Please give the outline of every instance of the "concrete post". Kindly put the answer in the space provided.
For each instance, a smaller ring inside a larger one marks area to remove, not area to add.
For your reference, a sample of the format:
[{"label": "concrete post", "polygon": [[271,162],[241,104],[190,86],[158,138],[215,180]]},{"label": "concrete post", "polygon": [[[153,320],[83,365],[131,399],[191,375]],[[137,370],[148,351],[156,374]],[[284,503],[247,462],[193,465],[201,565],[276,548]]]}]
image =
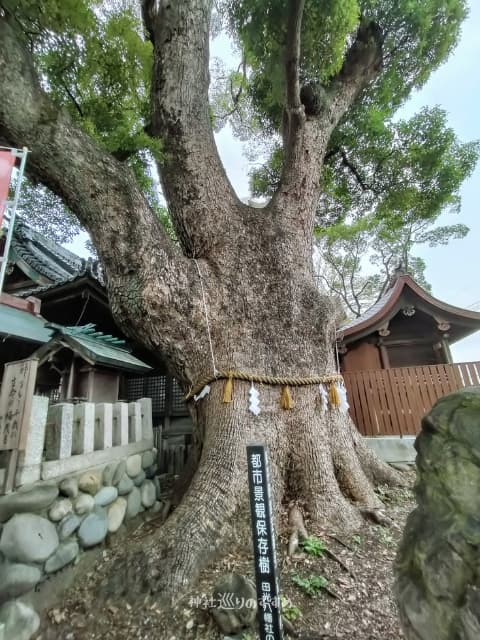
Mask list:
[{"label": "concrete post", "polygon": [[141,406],[142,428],[142,439],[151,439],[153,443],[153,435],[152,412],[152,402],[151,398],[142,398],[138,401]]},{"label": "concrete post", "polygon": [[129,410],[129,443],[138,442],[142,439],[142,425],[141,406],[139,402],[132,402],[128,404]]},{"label": "concrete post", "polygon": [[112,439],[113,435],[112,429],[113,417],[113,407],[111,403],[100,403],[95,405],[95,427],[94,446],[95,450],[101,450],[111,448],[113,441]]},{"label": "concrete post", "polygon": [[92,403],[81,403],[74,406],[73,414],[74,426],[73,430],[72,453],[74,455],[91,453],[94,449],[94,436],[95,414],[95,405]]},{"label": "concrete post", "polygon": [[45,435],[46,459],[51,460],[65,459],[71,456],[72,452],[73,411],[73,405],[66,403],[60,403],[50,407],[48,411]]},{"label": "concrete post", "polygon": [[113,405],[113,429],[112,440],[113,446],[119,446],[128,444],[129,432],[128,403],[118,402]]},{"label": "concrete post", "polygon": [[35,482],[40,479],[41,469],[41,464],[43,456],[49,399],[43,396],[33,396],[29,428],[27,433],[25,449],[19,452],[19,456],[15,482],[16,486],[23,484]]}]

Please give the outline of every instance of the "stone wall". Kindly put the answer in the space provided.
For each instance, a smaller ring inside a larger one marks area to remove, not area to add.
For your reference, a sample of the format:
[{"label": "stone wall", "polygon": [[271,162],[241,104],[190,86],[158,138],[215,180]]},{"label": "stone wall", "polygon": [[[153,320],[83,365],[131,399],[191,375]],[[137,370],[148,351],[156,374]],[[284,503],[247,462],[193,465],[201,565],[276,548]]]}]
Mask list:
[{"label": "stone wall", "polygon": [[439,400],[422,422],[422,430],[416,442],[417,456],[417,474],[416,497],[418,506],[408,518],[396,565],[396,595],[405,636],[409,640],[474,640],[480,638],[480,387],[472,387],[450,394]]},{"label": "stone wall", "polygon": [[[55,405],[48,410],[48,401],[44,398],[35,398],[26,449],[21,454],[16,483],[22,485],[12,493],[0,497],[0,640],[29,639],[39,625],[38,615],[18,598],[27,593],[52,574],[77,561],[81,553],[103,542],[108,535],[113,535],[128,521],[145,511],[160,512],[160,479],[158,475],[158,452],[153,447],[150,399],[135,403]],[[26,479],[35,481],[24,485]]]}]

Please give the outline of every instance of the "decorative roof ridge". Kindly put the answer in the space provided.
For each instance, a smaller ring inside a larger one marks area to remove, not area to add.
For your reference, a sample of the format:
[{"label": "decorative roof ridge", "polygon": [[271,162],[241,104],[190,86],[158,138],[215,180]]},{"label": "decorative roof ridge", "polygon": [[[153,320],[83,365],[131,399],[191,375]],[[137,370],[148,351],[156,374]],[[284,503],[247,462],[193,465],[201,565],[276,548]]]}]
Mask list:
[{"label": "decorative roof ridge", "polygon": [[131,351],[125,340],[113,336],[96,330],[96,325],[92,323],[78,326],[64,326],[52,322],[45,325],[47,328],[54,329],[53,337],[60,335],[68,336],[75,339],[76,337],[102,343],[111,347],[127,352]]},{"label": "decorative roof ridge", "polygon": [[388,284],[386,288],[385,293],[394,287],[396,283],[401,277],[405,276],[409,276],[413,281],[413,277],[405,268],[402,261],[400,261],[397,266],[394,270],[389,280]]},{"label": "decorative roof ridge", "polygon": [[79,256],[58,243],[42,234],[34,229],[19,217],[15,224],[13,236],[13,241],[27,242],[37,249],[40,247],[46,252],[49,259],[61,263],[59,266],[66,271],[79,269],[83,259]]},{"label": "decorative roof ridge", "polygon": [[15,295],[21,298],[24,298],[32,295],[36,295],[55,289],[55,288],[64,286],[86,277],[98,283],[100,287],[105,288],[105,284],[101,272],[101,267],[100,265],[97,274],[92,270],[86,269],[67,278],[53,282],[49,284],[36,286],[16,292]]},{"label": "decorative roof ridge", "polygon": [[30,247],[23,245],[18,242],[17,238],[13,237],[11,248],[12,253],[9,257],[9,261],[15,262],[17,257],[23,260],[28,266],[39,274],[55,282],[59,278],[58,270],[54,269],[36,256],[34,254]]},{"label": "decorative roof ridge", "polygon": [[152,367],[133,355],[124,341],[111,335],[96,331],[96,326],[92,323],[80,326],[65,326],[54,323],[45,323],[45,329],[52,332],[50,339],[33,354],[43,362],[53,353],[57,351],[59,347],[69,349],[92,365],[135,372],[150,371]]},{"label": "decorative roof ridge", "polygon": [[78,260],[83,259],[77,254],[66,248],[54,240],[46,236],[29,225],[21,216],[17,216],[14,229],[14,235],[19,235],[20,237],[28,239],[42,245],[56,253],[61,254],[65,259],[73,264],[76,264]]},{"label": "decorative roof ridge", "polygon": [[103,269],[101,263],[98,259],[94,259],[91,255],[87,258],[81,258],[82,264],[82,268],[77,272],[77,277],[85,275],[89,275],[103,284],[104,284],[104,274]]},{"label": "decorative roof ridge", "polygon": [[480,311],[475,311],[471,309],[466,309],[462,307],[458,307],[445,302],[435,297],[418,284],[409,274],[404,275],[405,283],[416,293],[426,301],[437,306],[447,313],[460,315],[466,318],[480,321]]},{"label": "decorative roof ridge", "polygon": [[[79,256],[52,240],[47,238],[20,219],[15,226],[12,242],[12,257],[14,262],[16,256],[22,260],[35,272],[51,281],[46,284],[39,284],[17,293],[20,297],[43,292],[53,287],[73,281],[81,276],[90,276],[104,287],[105,281],[103,270],[100,262],[92,257],[84,258]],[[37,277],[33,276],[34,283]]]},{"label": "decorative roof ridge", "polygon": [[393,283],[378,300],[374,303],[359,316],[351,320],[347,321],[344,325],[340,326],[336,333],[340,334],[350,328],[362,323],[368,319],[376,315],[382,309],[392,296],[396,285],[398,281],[398,278]]},{"label": "decorative roof ridge", "polygon": [[399,298],[404,288],[407,287],[415,294],[424,301],[440,310],[450,314],[460,316],[466,319],[480,321],[480,312],[478,312],[451,305],[436,298],[424,289],[407,273],[403,273],[398,275],[394,283],[379,300],[361,315],[348,323],[337,330],[337,335],[342,338],[357,332],[362,331],[373,325],[381,319],[382,313],[387,313],[392,309]]}]

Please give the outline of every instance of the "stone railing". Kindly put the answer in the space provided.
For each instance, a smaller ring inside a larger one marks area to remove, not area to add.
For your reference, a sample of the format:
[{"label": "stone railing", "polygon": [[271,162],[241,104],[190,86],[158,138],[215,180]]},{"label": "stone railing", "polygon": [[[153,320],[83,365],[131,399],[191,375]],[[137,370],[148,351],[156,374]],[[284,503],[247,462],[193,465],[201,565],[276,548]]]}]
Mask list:
[{"label": "stone railing", "polygon": [[48,398],[38,396],[34,396],[30,423],[25,450],[20,452],[16,477],[16,486],[54,478],[81,471],[87,468],[99,466],[145,451],[152,449],[153,445],[151,398],[143,398],[136,402],[126,403],[84,403],[74,404],[62,403],[48,406]]}]

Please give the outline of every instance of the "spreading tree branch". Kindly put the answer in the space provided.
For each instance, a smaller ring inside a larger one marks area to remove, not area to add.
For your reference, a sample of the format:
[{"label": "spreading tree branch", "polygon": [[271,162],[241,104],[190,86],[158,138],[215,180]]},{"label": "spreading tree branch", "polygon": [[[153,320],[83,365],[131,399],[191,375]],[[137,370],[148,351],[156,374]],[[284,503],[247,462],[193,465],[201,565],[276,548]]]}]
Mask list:
[{"label": "spreading tree branch", "polygon": [[[242,121],[242,117],[240,108],[241,104],[240,100],[244,92],[244,86],[242,83],[235,92],[234,89],[232,78],[230,78],[230,95],[233,107],[228,111],[220,115],[215,114],[215,120],[225,122],[229,118],[237,112]],[[237,73],[242,72],[244,83],[247,78],[247,63],[244,53],[242,56],[242,60],[237,68]],[[225,80],[227,76],[220,76],[219,79]]]},{"label": "spreading tree branch", "polygon": [[349,281],[351,293],[357,310],[356,313],[356,317],[359,317],[360,315],[361,306],[359,300],[359,296],[355,290],[354,279],[356,274],[359,267],[358,248],[358,243],[356,249],[354,260],[350,273]]},{"label": "spreading tree branch", "polygon": [[104,151],[72,121],[68,113],[53,103],[41,87],[29,53],[8,21],[0,17],[0,143],[29,149],[27,172],[35,180],[44,184],[61,198],[90,233],[105,269],[113,309],[127,333],[136,333],[138,329],[134,318],[146,313],[144,295],[148,282],[161,300],[163,294],[167,303],[175,304],[174,290],[185,285],[187,267],[178,249],[172,244],[145,199],[131,170]]},{"label": "spreading tree branch", "polygon": [[84,116],[83,110],[73,94],[66,83],[64,82],[61,83],[66,93],[81,117],[83,118]]},{"label": "spreading tree branch", "polygon": [[323,101],[319,103],[319,119],[325,123],[325,117],[329,118],[332,130],[364,89],[376,78],[383,68],[383,35],[380,26],[375,22],[362,18],[354,41],[347,52],[341,70],[326,89],[326,96]]},{"label": "spreading tree branch", "polygon": [[305,110],[300,97],[300,85],[299,70],[301,46],[301,31],[305,0],[290,0],[289,4],[285,61],[286,95],[286,106],[284,118],[284,129],[283,133],[284,147],[284,162],[281,179],[281,188],[284,194],[289,192],[292,188],[298,188],[298,183],[300,176],[298,170],[303,164],[301,157],[304,143]]},{"label": "spreading tree branch", "polygon": [[[328,86],[322,86],[320,82],[307,84],[301,87],[299,92],[297,87],[301,21],[302,3],[292,0],[290,4],[290,11],[287,48],[287,114],[286,123],[288,136],[284,135],[285,159],[281,182],[273,201],[285,205],[291,209],[298,202],[297,214],[303,233],[307,233],[313,226],[315,204],[318,199],[322,166],[328,146],[330,136],[340,120],[362,91],[381,72],[383,54],[382,50],[383,38],[381,30],[375,22],[362,19],[353,43],[347,52],[341,70]],[[292,118],[290,112],[302,115],[294,120],[297,126],[291,127]],[[298,95],[303,108],[296,108]],[[333,155],[339,150],[329,152]],[[312,215],[305,215],[306,210]]]},{"label": "spreading tree branch", "polygon": [[287,29],[286,64],[286,94],[287,110],[295,113],[301,108],[300,93],[299,69],[301,46],[301,31],[305,0],[290,0],[289,5],[289,13]]},{"label": "spreading tree branch", "polygon": [[[144,2],[143,15],[147,15],[146,27],[154,42],[154,68],[152,88],[152,134],[162,139],[165,157],[159,165],[159,172],[175,230],[186,254],[195,257],[207,257],[216,245],[222,245],[225,237],[235,229],[234,212],[243,208],[229,182],[218,154],[214,139],[208,98],[209,76],[209,35],[212,0],[185,0],[181,2],[160,2]],[[230,224],[220,224],[222,219]]]},{"label": "spreading tree branch", "polygon": [[357,309],[352,306],[347,290],[347,284],[345,280],[345,275],[344,271],[340,269],[333,256],[331,257],[326,253],[325,259],[337,275],[340,281],[341,289],[335,287],[331,279],[321,276],[324,280],[329,288],[340,297],[348,309],[353,313],[356,318],[359,315],[358,308]]},{"label": "spreading tree branch", "polygon": [[[230,94],[232,99],[233,107],[230,114],[233,114],[238,108],[240,101],[240,99],[243,93],[244,86],[241,84],[236,92],[234,92],[233,83],[232,79],[230,79]],[[247,66],[245,54],[242,55],[242,60],[237,68],[237,73],[242,72],[243,79],[245,83],[247,75]]]},{"label": "spreading tree branch", "polygon": [[335,287],[331,280],[327,277],[322,274],[321,273],[320,277],[324,282],[327,286],[328,290],[336,294],[349,310],[357,317],[355,309],[351,305],[345,292],[337,287]]},{"label": "spreading tree branch", "polygon": [[305,4],[303,0],[290,0],[288,7],[288,18],[285,62],[286,100],[283,122],[283,135],[284,161],[280,181],[271,201],[270,208],[276,212],[277,216],[286,219],[293,232],[294,228],[304,244],[307,238],[306,253],[311,253],[311,242],[313,229],[315,204],[318,198],[321,164],[326,145],[325,132],[310,119],[304,103],[300,81],[301,30]]},{"label": "spreading tree branch", "polygon": [[373,185],[369,184],[364,180],[356,166],[351,161],[348,156],[345,150],[342,147],[339,151],[341,156],[342,163],[350,172],[354,177],[363,192],[371,191],[376,194],[377,193]]},{"label": "spreading tree branch", "polygon": [[355,90],[358,91],[371,81],[382,70],[383,60],[383,42],[384,38],[380,26],[374,21],[362,19],[354,41],[346,55],[344,63],[336,81],[343,84],[351,83],[355,86]]}]

